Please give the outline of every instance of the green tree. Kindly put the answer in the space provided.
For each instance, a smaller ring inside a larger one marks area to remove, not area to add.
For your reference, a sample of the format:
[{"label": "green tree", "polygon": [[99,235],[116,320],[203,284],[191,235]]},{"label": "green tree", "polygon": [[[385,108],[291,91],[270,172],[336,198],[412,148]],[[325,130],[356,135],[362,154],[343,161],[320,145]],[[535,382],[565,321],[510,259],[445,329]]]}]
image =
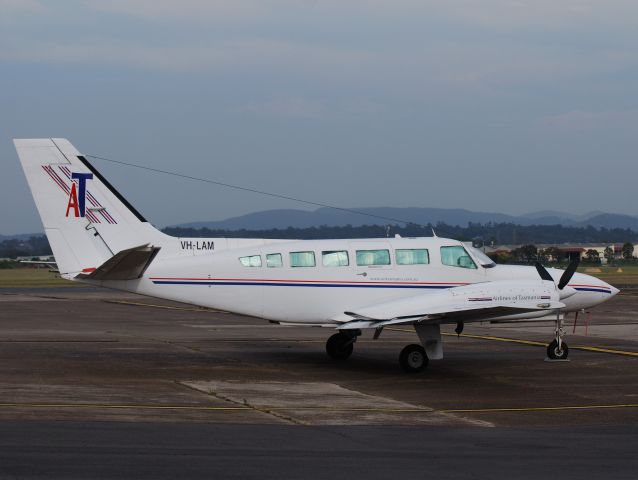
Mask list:
[{"label": "green tree", "polygon": [[607,246],[604,251],[604,256],[606,259],[608,264],[612,263],[615,257],[615,255],[613,247],[609,246]]},{"label": "green tree", "polygon": [[623,244],[621,252],[622,252],[622,257],[625,259],[631,259],[633,258],[634,246],[631,242],[627,242]]},{"label": "green tree", "polygon": [[538,258],[538,250],[536,246],[531,244],[527,245],[524,245],[512,251],[512,255],[516,258],[517,261],[524,263],[531,263],[535,262]]},{"label": "green tree", "polygon": [[593,263],[600,263],[600,255],[598,251],[594,249],[588,249],[585,253],[586,258],[588,262]]},{"label": "green tree", "polygon": [[486,254],[496,263],[499,264],[507,264],[512,262],[513,258],[511,254],[507,252],[504,251],[497,253],[494,252]]}]

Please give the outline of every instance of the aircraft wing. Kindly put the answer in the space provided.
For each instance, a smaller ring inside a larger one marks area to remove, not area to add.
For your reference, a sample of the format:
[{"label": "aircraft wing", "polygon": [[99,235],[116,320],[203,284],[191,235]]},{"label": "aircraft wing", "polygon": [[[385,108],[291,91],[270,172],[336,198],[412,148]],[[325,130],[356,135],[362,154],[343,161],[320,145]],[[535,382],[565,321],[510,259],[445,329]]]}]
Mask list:
[{"label": "aircraft wing", "polygon": [[24,260],[20,260],[20,263],[29,264],[43,265],[49,267],[49,271],[53,273],[60,273],[59,269],[57,265],[57,262],[53,261],[36,261]]},{"label": "aircraft wing", "polygon": [[20,263],[28,264],[32,264],[45,265],[52,267],[57,267],[57,263],[54,261],[46,261],[26,260],[20,260]]},{"label": "aircraft wing", "polygon": [[390,325],[420,323],[454,323],[458,321],[469,322],[485,321],[497,319],[543,317],[566,306],[560,302],[552,282],[540,281],[488,282],[454,288],[427,295],[419,295],[359,308],[354,311],[346,311],[340,319],[343,323],[337,329],[353,329],[378,328]]}]

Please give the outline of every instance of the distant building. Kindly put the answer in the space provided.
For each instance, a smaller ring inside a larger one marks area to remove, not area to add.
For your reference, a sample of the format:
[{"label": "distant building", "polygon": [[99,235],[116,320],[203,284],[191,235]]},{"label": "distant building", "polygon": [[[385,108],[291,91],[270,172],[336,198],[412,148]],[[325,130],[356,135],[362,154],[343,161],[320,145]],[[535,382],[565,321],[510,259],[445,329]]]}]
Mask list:
[{"label": "distant building", "polygon": [[36,255],[32,256],[20,256],[15,259],[15,260],[20,261],[27,261],[34,260],[46,262],[51,262],[55,261],[54,256],[52,255]]},{"label": "distant building", "polygon": [[[609,247],[613,248],[615,259],[622,259],[622,248],[623,244],[619,243],[604,244],[596,243],[572,243],[570,244],[533,244],[540,250],[555,249],[560,253],[560,257],[549,259],[552,261],[570,261],[575,259],[586,260],[586,251],[591,250],[597,251],[602,264],[606,264],[605,250]],[[480,247],[487,255],[509,254],[513,251],[521,247],[523,245],[511,245],[487,246]],[[638,243],[634,247],[634,251],[638,253]]]}]

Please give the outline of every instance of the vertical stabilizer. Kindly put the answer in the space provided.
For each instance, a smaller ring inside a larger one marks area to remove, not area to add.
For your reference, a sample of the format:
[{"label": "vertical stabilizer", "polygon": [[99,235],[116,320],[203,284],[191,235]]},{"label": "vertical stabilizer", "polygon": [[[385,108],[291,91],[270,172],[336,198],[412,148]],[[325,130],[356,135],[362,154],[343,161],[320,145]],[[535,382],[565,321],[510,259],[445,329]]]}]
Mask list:
[{"label": "vertical stabilizer", "polygon": [[81,273],[89,273],[119,252],[143,244],[150,244],[164,236],[147,223],[144,217],[112,186],[67,139],[15,139],[14,143],[61,274],[67,278],[72,278]]}]

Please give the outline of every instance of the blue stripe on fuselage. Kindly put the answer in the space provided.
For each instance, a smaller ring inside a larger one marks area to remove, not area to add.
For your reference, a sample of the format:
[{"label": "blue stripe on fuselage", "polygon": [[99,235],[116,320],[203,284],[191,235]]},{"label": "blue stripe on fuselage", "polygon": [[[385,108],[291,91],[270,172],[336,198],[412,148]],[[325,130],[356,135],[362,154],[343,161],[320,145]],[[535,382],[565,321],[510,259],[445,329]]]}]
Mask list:
[{"label": "blue stripe on fuselage", "polygon": [[611,291],[609,290],[593,288],[575,288],[575,290],[580,291],[587,292],[591,292],[604,293],[611,294]]},{"label": "blue stripe on fuselage", "polygon": [[[153,280],[153,283],[159,285],[198,285],[243,286],[275,286],[298,287],[312,287],[335,288],[398,288],[421,289],[444,289],[457,287],[461,285],[415,285],[403,284],[399,285],[385,284],[352,284],[330,283],[304,283],[266,282],[244,282],[238,281],[234,282],[222,281],[195,281],[173,280]],[[611,291],[597,288],[582,288],[574,288],[582,292],[593,292],[611,294]]]},{"label": "blue stripe on fuselage", "polygon": [[164,280],[158,281],[153,280],[153,284],[188,285],[221,285],[260,286],[278,286],[301,287],[328,287],[339,288],[343,287],[350,288],[394,288],[441,289],[452,288],[458,285],[399,285],[377,284],[322,284],[286,283],[280,282],[276,283],[256,282],[236,282],[198,281],[194,282],[190,281],[166,281]]}]

